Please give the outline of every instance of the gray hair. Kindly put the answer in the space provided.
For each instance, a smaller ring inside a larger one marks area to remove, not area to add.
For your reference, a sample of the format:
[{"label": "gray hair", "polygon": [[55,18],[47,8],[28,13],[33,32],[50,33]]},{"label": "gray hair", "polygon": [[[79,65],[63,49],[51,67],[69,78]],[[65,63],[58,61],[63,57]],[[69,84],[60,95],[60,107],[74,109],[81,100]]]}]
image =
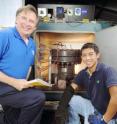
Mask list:
[{"label": "gray hair", "polygon": [[28,5],[22,7],[18,9],[16,13],[16,17],[23,11],[30,11],[34,12],[37,18],[38,18],[38,13],[36,9],[33,5],[28,4]]}]

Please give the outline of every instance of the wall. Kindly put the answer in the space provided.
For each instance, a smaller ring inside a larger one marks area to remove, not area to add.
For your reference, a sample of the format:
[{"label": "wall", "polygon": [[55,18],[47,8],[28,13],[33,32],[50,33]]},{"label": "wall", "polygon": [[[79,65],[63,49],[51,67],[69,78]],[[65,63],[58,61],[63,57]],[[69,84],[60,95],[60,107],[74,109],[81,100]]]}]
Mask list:
[{"label": "wall", "polygon": [[0,0],[0,27],[6,27],[13,26],[15,23],[15,14],[17,9],[23,5],[24,5],[24,1],[26,0]]},{"label": "wall", "polygon": [[112,66],[117,69],[117,26],[113,26],[113,27],[108,28],[100,31],[96,33],[96,44],[99,46],[101,54],[101,61],[107,64]]}]

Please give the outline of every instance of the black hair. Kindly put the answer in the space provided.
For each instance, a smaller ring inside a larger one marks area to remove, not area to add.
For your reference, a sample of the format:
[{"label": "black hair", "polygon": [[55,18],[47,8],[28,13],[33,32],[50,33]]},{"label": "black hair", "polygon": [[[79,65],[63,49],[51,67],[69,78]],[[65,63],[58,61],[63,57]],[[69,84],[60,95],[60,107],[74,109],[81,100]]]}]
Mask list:
[{"label": "black hair", "polygon": [[94,43],[87,43],[83,45],[81,49],[81,53],[82,55],[82,51],[85,49],[90,48],[94,50],[97,55],[99,53],[99,49],[97,45]]}]

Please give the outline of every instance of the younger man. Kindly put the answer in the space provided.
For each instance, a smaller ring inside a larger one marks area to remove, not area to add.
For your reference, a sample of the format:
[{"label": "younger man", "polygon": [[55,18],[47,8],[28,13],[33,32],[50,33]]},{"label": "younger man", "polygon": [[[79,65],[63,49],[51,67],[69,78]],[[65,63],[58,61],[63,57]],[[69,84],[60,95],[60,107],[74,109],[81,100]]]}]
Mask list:
[{"label": "younger man", "polygon": [[[71,84],[65,91],[60,102],[58,109],[56,113],[56,117],[60,122],[57,123],[61,124],[65,124],[65,118],[67,119],[67,111],[64,107],[68,107],[68,103],[69,105],[69,109],[67,108],[69,111],[69,118],[67,122],[66,123],[71,124],[78,124],[80,123],[79,119],[78,114],[80,114],[85,117],[84,123],[87,124],[87,123],[94,124],[104,124],[109,123],[109,124],[113,123],[113,124],[117,123],[117,77],[117,73],[113,68],[106,65],[98,62],[100,55],[99,49],[97,45],[93,43],[85,43],[81,49],[81,54],[82,60],[86,66],[86,68],[81,71],[74,79],[71,83]],[[74,91],[79,89],[79,86],[83,86],[87,90],[87,94],[89,98],[89,100],[81,97],[77,95],[74,95]]]}]

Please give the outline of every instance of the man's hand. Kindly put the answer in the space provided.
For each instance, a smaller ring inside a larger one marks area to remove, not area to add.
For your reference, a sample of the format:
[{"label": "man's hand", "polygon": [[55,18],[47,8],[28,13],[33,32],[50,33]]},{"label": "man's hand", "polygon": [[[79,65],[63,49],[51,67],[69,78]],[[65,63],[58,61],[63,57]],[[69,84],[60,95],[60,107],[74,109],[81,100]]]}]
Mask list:
[{"label": "man's hand", "polygon": [[24,79],[17,79],[13,77],[11,77],[7,75],[0,71],[0,81],[15,88],[20,91],[24,89],[25,88],[33,87],[28,83],[28,81]]},{"label": "man's hand", "polygon": [[107,124],[104,120],[102,115],[100,114],[92,114],[91,116],[90,114],[88,120],[90,124]]},{"label": "man's hand", "polygon": [[21,91],[26,88],[32,87],[28,82],[27,80],[23,79],[16,79],[15,83],[14,83],[13,87],[20,91]]}]

